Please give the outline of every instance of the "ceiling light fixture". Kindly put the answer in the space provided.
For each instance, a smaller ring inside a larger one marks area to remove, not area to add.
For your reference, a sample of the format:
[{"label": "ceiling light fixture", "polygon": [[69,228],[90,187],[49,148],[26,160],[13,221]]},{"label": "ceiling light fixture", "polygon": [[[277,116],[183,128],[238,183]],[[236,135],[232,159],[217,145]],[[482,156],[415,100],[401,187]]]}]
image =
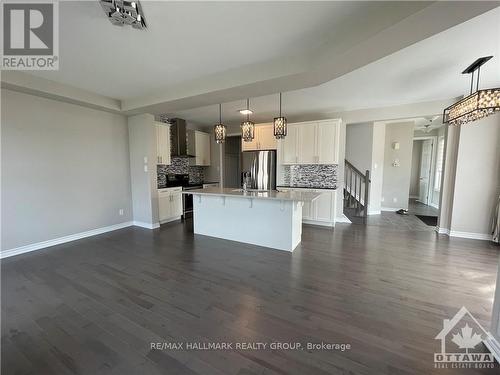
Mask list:
[{"label": "ceiling light fixture", "polygon": [[238,110],[239,113],[243,115],[249,115],[253,114],[253,111],[247,108],[246,109],[242,109]]},{"label": "ceiling light fixture", "polygon": [[[481,66],[494,56],[486,56],[478,59],[463,71],[462,74],[471,74],[471,83],[470,94],[466,97],[462,99],[445,109],[443,115],[443,123],[451,125],[463,125],[488,116],[496,112],[500,111],[500,88],[487,89],[479,90],[479,78]],[[476,91],[473,93],[474,74],[477,69]]]},{"label": "ceiling light fixture", "polygon": [[219,105],[219,123],[215,125],[214,126],[214,133],[215,139],[218,144],[221,144],[225,142],[226,136],[226,127],[222,122],[222,118],[221,113],[222,113],[221,109],[222,107],[220,103]]},{"label": "ceiling light fixture", "polygon": [[[253,113],[253,112],[249,110],[249,99],[247,99],[247,103],[246,116],[247,116],[246,121],[242,122],[241,124],[242,138],[244,142],[251,142],[254,138],[255,125],[254,122],[250,121],[249,118],[249,114]],[[239,113],[242,113],[241,109]]]},{"label": "ceiling light fixture", "polygon": [[286,137],[287,133],[287,120],[286,118],[282,116],[281,108],[282,100],[282,94],[280,91],[279,98],[279,117],[275,117],[273,122],[274,130],[274,135],[276,139],[282,139]]},{"label": "ceiling light fixture", "polygon": [[100,4],[111,23],[118,26],[129,25],[137,29],[142,29],[146,28],[146,25],[142,9],[138,1],[114,0],[99,0]]}]

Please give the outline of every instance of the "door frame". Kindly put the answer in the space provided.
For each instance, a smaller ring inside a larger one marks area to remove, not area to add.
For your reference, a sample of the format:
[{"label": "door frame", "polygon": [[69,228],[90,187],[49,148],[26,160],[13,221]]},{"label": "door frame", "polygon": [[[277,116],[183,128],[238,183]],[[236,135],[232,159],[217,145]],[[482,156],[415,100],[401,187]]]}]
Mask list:
[{"label": "door frame", "polygon": [[[433,198],[434,191],[433,187],[434,187],[436,161],[437,153],[437,144],[438,136],[417,136],[413,137],[413,141],[418,140],[416,141],[423,140],[421,141],[428,140],[432,140],[432,144],[430,174],[429,183],[427,189],[427,201],[429,201],[425,204],[430,206],[429,202],[432,202]],[[419,177],[420,179],[420,174]]]}]

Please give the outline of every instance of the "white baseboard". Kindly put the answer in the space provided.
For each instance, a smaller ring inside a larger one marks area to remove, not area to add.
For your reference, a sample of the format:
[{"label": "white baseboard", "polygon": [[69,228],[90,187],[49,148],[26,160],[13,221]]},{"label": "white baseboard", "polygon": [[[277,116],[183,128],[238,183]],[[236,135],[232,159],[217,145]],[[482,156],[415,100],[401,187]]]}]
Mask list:
[{"label": "white baseboard", "polygon": [[368,210],[368,215],[377,215],[381,214],[381,210]]},{"label": "white baseboard", "polygon": [[492,239],[492,235],[490,234],[476,233],[472,232],[468,232],[456,231],[445,228],[436,227],[436,232],[440,234],[445,234],[451,237],[465,238],[468,239],[484,240],[491,241]]},{"label": "white baseboard", "polygon": [[57,245],[69,242],[88,237],[97,235],[135,225],[130,221],[121,223],[74,234],[32,244],[10,249],[6,250],[0,252],[0,259],[9,257],[33,251],[48,247]]},{"label": "white baseboard", "polygon": [[457,237],[471,239],[483,240],[487,240],[491,241],[492,239],[492,235],[490,234],[477,233],[469,232],[456,231],[450,230],[450,237]]},{"label": "white baseboard", "polygon": [[325,222],[310,220],[304,219],[301,221],[305,224],[320,226],[333,227],[334,227],[334,223],[329,222]]},{"label": "white baseboard", "polygon": [[483,342],[484,344],[487,348],[492,354],[495,357],[496,361],[500,363],[500,343],[490,334]]},{"label": "white baseboard", "polygon": [[444,234],[448,235],[450,234],[450,230],[446,228],[441,228],[437,226],[436,225],[435,231],[436,229],[436,232],[440,234]]},{"label": "white baseboard", "polygon": [[335,220],[336,223],[350,223],[348,224],[352,223],[347,216],[343,215],[342,216],[336,217]]},{"label": "white baseboard", "polygon": [[179,217],[175,217],[163,220],[160,220],[159,224],[163,224],[168,223],[174,221],[181,220],[182,216],[177,216]]},{"label": "white baseboard", "polygon": [[381,207],[381,211],[386,211],[393,212],[397,211],[401,209],[401,207],[397,208],[387,207]]},{"label": "white baseboard", "polygon": [[412,199],[418,199],[419,197],[419,195],[410,195],[409,198]]},{"label": "white baseboard", "polygon": [[138,221],[133,221],[133,225],[136,226],[148,229],[156,229],[160,227],[160,223],[159,222],[155,223],[149,223]]}]

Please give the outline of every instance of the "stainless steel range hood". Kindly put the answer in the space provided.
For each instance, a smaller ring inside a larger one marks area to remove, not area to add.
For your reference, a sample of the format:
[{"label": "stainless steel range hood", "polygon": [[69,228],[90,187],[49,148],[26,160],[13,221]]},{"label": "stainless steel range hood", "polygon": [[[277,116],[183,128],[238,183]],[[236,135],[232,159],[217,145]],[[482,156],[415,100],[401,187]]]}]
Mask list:
[{"label": "stainless steel range hood", "polygon": [[187,130],[186,125],[186,121],[182,119],[176,118],[172,118],[168,120],[171,124],[170,130],[171,136],[171,156],[182,157],[195,157],[194,142],[194,132]]}]

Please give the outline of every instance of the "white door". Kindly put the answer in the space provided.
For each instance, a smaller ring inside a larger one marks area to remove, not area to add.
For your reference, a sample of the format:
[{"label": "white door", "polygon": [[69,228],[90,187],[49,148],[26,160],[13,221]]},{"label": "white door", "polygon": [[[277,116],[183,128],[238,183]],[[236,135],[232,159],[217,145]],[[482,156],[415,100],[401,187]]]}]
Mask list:
[{"label": "white door", "polygon": [[324,191],[318,190],[317,193],[322,193],[314,202],[314,220],[318,221],[327,222],[333,222],[332,215],[332,200],[333,196],[332,192],[328,191]]},{"label": "white door", "polygon": [[303,203],[302,212],[302,218],[308,220],[313,220],[313,210],[312,203],[310,202],[305,202]]},{"label": "white door", "polygon": [[297,158],[298,126],[289,126],[287,130],[287,136],[283,139],[278,141],[280,144],[281,152],[282,164],[294,164],[298,162]]},{"label": "white door", "polygon": [[158,192],[159,215],[159,220],[162,221],[167,219],[171,217],[172,216],[171,207],[171,193],[168,191]]},{"label": "white door", "polygon": [[317,130],[317,162],[321,164],[338,164],[337,155],[337,130],[338,128],[337,121],[333,121],[331,122],[319,122]]},{"label": "white door", "polygon": [[171,193],[171,211],[170,213],[171,217],[178,217],[182,215],[182,194],[181,190],[176,190]]},{"label": "white door", "polygon": [[429,200],[429,189],[431,173],[431,165],[432,157],[433,141],[430,139],[422,141],[422,149],[420,166],[419,183],[419,200],[421,203],[428,204]]},{"label": "white door", "polygon": [[317,162],[316,153],[316,139],[317,123],[307,123],[305,124],[298,125],[299,132],[298,135],[299,139],[298,144],[298,160],[299,164],[313,164]]}]

